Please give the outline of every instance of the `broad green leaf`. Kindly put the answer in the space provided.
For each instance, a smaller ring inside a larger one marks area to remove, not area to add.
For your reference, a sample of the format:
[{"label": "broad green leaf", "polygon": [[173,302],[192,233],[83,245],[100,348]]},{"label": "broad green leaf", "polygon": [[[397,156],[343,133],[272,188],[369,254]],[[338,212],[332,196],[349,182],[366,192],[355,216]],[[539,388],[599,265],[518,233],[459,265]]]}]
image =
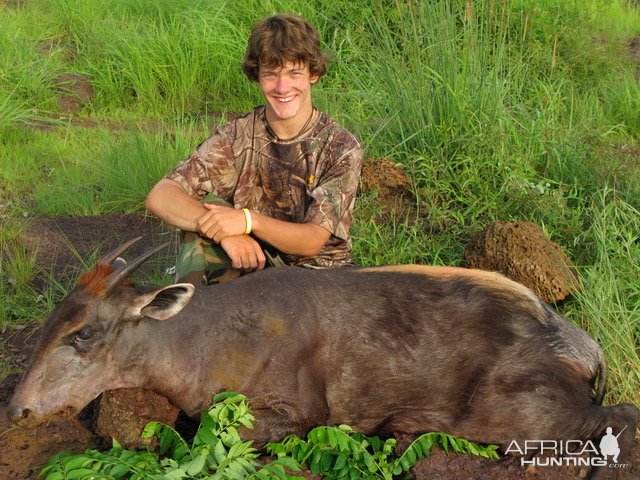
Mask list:
[{"label": "broad green leaf", "polygon": [[349,451],[350,449],[350,442],[351,440],[347,433],[341,430],[342,431],[338,432],[337,437],[338,442],[340,451],[345,452]]},{"label": "broad green leaf", "polygon": [[206,461],[208,454],[208,450],[204,448],[198,456],[188,463],[183,466],[186,468],[186,473],[192,476],[202,472],[205,466]]},{"label": "broad green leaf", "polygon": [[243,416],[237,419],[237,421],[243,425],[245,427],[249,429],[253,429],[252,417],[247,416]]},{"label": "broad green leaf", "polygon": [[66,470],[75,470],[86,466],[92,462],[93,460],[83,455],[79,455],[77,456],[73,456],[65,458],[62,462]]},{"label": "broad green leaf", "polygon": [[347,460],[344,454],[340,453],[342,454],[339,454],[334,465],[334,469],[339,470],[343,468],[347,463]]},{"label": "broad green leaf", "polygon": [[406,457],[406,456],[403,455],[399,460],[399,463],[403,471],[407,471],[414,466],[410,463]]},{"label": "broad green leaf", "polygon": [[337,437],[336,433],[333,428],[327,428],[326,431],[327,435],[328,443],[332,448],[336,448],[339,446]]},{"label": "broad green leaf", "polygon": [[120,478],[130,471],[130,466],[127,464],[117,464],[119,465],[114,465],[112,469],[109,472],[110,475],[116,478]]},{"label": "broad green leaf", "polygon": [[227,457],[227,451],[222,441],[218,441],[215,445],[214,447],[213,456],[217,464],[221,464]]},{"label": "broad green leaf", "polygon": [[220,403],[226,401],[231,403],[247,398],[242,395],[236,392],[228,391],[226,392],[222,392],[215,395],[212,402],[213,404]]},{"label": "broad green leaf", "polygon": [[367,451],[363,452],[363,457],[365,464],[370,472],[373,473],[377,471],[378,470],[377,465],[373,458]]},{"label": "broad green leaf", "polygon": [[361,480],[361,475],[359,471],[355,468],[351,468],[349,471],[349,476],[351,480]]},{"label": "broad green leaf", "polygon": [[411,466],[415,465],[416,461],[416,454],[413,448],[409,448],[405,453],[404,455],[405,455],[408,461],[411,465]]},{"label": "broad green leaf", "polygon": [[320,468],[322,472],[328,471],[331,466],[333,458],[333,455],[329,452],[323,452],[321,456],[319,464],[320,464]]},{"label": "broad green leaf", "polygon": [[181,480],[185,479],[187,475],[184,469],[182,468],[177,468],[169,472],[164,473],[160,478],[163,480]]},{"label": "broad green leaf", "polygon": [[272,465],[282,465],[282,466],[294,471],[298,471],[302,470],[300,465],[294,458],[290,457],[282,457],[277,459],[272,462]]},{"label": "broad green leaf", "polygon": [[70,471],[68,471],[65,478],[69,480],[74,480],[79,479],[85,480],[92,477],[95,478],[99,477],[96,471],[86,468],[81,468]]}]

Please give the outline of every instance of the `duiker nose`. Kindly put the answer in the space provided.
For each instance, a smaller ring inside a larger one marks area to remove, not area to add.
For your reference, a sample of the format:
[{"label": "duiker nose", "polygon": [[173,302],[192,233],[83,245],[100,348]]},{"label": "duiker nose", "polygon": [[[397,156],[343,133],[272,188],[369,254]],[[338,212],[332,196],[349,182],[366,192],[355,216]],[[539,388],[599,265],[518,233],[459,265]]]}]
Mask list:
[{"label": "duiker nose", "polygon": [[10,403],[6,409],[7,415],[12,422],[16,422],[20,420],[25,419],[29,415],[30,411],[29,409],[24,409],[16,404]]}]

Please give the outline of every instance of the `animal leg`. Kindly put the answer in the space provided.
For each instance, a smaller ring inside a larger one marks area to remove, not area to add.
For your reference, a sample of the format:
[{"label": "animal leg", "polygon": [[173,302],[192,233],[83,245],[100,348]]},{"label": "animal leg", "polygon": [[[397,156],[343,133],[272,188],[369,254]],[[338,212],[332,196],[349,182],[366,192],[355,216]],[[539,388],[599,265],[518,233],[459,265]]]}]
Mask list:
[{"label": "animal leg", "polygon": [[267,443],[281,440],[288,435],[293,434],[304,437],[309,430],[315,426],[325,424],[326,418],[315,417],[300,411],[290,404],[270,402],[269,406],[264,406],[252,404],[252,412],[255,418],[254,423],[254,429],[241,432],[242,438],[254,441],[254,446],[260,449]]}]

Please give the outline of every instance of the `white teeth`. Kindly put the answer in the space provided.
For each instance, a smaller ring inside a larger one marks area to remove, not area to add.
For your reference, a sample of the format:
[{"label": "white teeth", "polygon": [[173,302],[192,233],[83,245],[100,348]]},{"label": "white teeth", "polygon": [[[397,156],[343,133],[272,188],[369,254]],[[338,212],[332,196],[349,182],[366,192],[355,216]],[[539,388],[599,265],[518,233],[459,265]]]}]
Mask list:
[{"label": "white teeth", "polygon": [[293,100],[294,99],[293,95],[292,97],[278,98],[276,99],[280,102],[283,103],[287,103]]}]

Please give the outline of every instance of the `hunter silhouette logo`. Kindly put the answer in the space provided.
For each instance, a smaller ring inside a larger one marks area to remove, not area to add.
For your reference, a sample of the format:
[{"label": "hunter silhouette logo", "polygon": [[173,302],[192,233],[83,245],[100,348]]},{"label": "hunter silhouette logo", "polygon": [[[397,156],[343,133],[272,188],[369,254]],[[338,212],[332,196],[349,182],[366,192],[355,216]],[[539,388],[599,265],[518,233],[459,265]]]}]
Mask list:
[{"label": "hunter silhouette logo", "polygon": [[611,468],[627,468],[629,464],[618,464],[618,456],[620,452],[618,438],[627,427],[626,425],[618,434],[614,435],[611,427],[606,427],[606,434],[602,436],[598,449],[591,440],[525,440],[523,444],[513,440],[504,453],[508,454],[517,454],[521,456],[521,466],[531,465],[539,467],[554,466],[607,466]]},{"label": "hunter silhouette logo", "polygon": [[612,463],[617,464],[618,457],[620,450],[618,443],[618,438],[626,428],[626,425],[615,437],[612,433],[612,428],[607,426],[606,433],[602,438],[599,445],[601,454],[606,462],[608,456],[612,456]]}]

